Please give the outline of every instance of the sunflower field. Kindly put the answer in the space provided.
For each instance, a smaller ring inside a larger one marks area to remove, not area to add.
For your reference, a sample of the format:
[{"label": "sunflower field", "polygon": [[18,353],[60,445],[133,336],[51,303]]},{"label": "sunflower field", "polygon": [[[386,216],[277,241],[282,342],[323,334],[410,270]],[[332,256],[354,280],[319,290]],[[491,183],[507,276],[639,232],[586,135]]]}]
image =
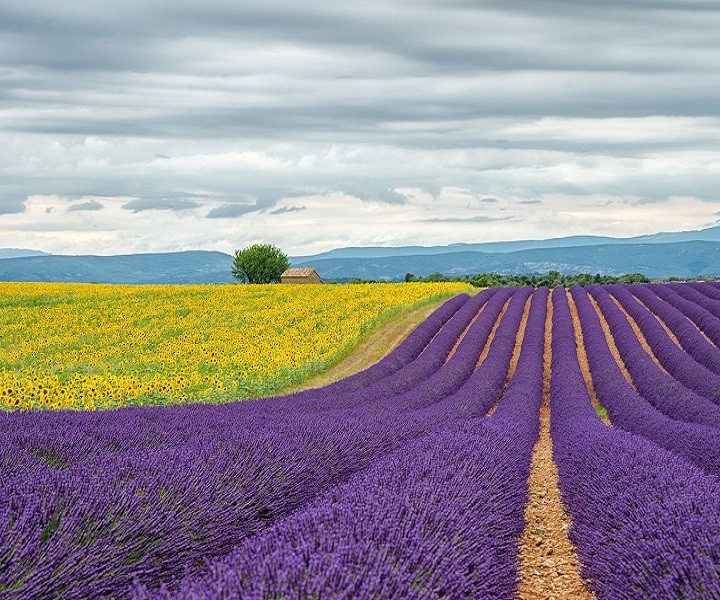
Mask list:
[{"label": "sunflower field", "polygon": [[367,329],[417,305],[471,289],[464,284],[412,284],[308,285],[297,286],[261,285],[126,286],[122,285],[43,283],[0,283],[0,410],[37,409],[75,409],[84,410],[203,401],[214,402],[273,394],[299,383],[340,359],[357,343]]}]

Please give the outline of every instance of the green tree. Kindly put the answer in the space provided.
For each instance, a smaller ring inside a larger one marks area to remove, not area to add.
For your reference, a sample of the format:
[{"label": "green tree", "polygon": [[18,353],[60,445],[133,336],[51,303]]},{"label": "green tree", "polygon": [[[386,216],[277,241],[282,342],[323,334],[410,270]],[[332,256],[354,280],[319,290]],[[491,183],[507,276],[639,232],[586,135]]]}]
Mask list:
[{"label": "green tree", "polygon": [[288,257],[278,248],[269,244],[255,244],[242,250],[236,250],[231,271],[233,276],[240,282],[259,283],[269,283],[278,282],[282,273],[289,267]]}]

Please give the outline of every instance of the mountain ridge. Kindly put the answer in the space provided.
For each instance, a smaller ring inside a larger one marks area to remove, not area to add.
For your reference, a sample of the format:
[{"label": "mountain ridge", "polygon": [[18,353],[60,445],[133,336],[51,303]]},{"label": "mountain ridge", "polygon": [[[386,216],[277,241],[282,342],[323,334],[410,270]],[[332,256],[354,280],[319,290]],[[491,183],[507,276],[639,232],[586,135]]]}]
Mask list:
[{"label": "mountain ridge", "polygon": [[[293,267],[314,267],[324,280],[346,281],[355,278],[385,280],[402,280],[407,272],[422,276],[437,272],[452,276],[472,275],[481,272],[516,274],[543,273],[553,269],[568,274],[584,272],[617,275],[638,271],[653,279],[672,276],[689,277],[720,274],[720,225],[706,229],[677,232],[665,232],[629,238],[616,238],[604,236],[572,236],[542,240],[525,240],[501,242],[460,243],[440,246],[368,247],[345,247],[314,255],[289,258]],[[150,284],[234,283],[230,272],[233,256],[221,252],[200,250],[164,253],[125,254],[108,256],[88,255],[53,255],[32,250],[0,249],[0,281],[51,281]],[[26,252],[32,255],[3,257],[3,253]]]},{"label": "mountain ridge", "polygon": [[0,259],[0,281],[31,281],[95,283],[158,284],[225,283],[234,282],[230,272],[231,256],[220,252],[195,250],[169,253],[150,253],[107,256],[87,255],[50,255]]},{"label": "mountain ridge", "polygon": [[691,241],[657,244],[618,244],[530,249],[501,253],[492,253],[467,251],[434,255],[392,256],[363,258],[319,259],[293,265],[298,267],[313,266],[324,279],[343,279],[354,278],[388,280],[403,280],[407,272],[422,276],[437,272],[452,276],[470,275],[481,272],[492,272],[509,274],[544,273],[552,269],[569,274],[582,273],[618,275],[635,272],[642,273],[651,278],[712,276],[720,274],[720,242]]},{"label": "mountain ridge", "polygon": [[366,258],[384,256],[401,256],[451,253],[460,250],[500,253],[529,249],[587,246],[617,244],[652,244],[671,243],[681,241],[720,241],[720,225],[707,228],[675,232],[661,232],[624,238],[605,236],[579,235],[542,239],[488,242],[463,242],[439,246],[364,246],[339,248],[316,254],[291,257],[293,261],[304,262],[314,259],[337,258]]},{"label": "mountain ridge", "polygon": [[14,248],[0,248],[0,259],[11,258],[18,258],[34,256],[46,256],[50,254],[48,253],[37,250]]}]

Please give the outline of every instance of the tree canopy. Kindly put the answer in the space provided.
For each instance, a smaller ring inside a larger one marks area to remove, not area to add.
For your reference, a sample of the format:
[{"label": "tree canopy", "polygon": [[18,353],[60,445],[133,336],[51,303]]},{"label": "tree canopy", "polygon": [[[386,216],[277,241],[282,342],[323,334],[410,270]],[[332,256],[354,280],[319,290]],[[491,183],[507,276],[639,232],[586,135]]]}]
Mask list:
[{"label": "tree canopy", "polygon": [[474,275],[456,276],[447,276],[438,272],[422,277],[417,276],[412,273],[406,273],[404,280],[408,282],[426,282],[459,281],[466,282],[477,287],[512,286],[525,286],[529,285],[534,287],[547,286],[551,288],[558,286],[569,287],[573,285],[581,285],[619,283],[646,283],[650,281],[643,273],[631,273],[617,276],[602,274],[590,274],[586,273],[572,274],[563,274],[556,270],[551,270],[546,274],[514,274],[478,273]]},{"label": "tree canopy", "polygon": [[278,247],[268,244],[254,244],[242,250],[236,250],[231,270],[232,274],[238,281],[248,283],[271,283],[278,282],[282,273],[289,267],[288,257]]}]

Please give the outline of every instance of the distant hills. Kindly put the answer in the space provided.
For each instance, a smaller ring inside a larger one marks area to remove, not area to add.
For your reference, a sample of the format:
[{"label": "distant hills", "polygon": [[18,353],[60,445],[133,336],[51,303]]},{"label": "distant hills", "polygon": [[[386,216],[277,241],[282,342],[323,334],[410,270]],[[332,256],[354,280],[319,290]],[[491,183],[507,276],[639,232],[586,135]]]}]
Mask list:
[{"label": "distant hills", "polygon": [[221,252],[199,251],[186,251],[184,252],[106,256],[81,255],[77,256],[55,255],[31,256],[0,259],[0,281],[37,281],[160,284],[215,283],[228,283],[234,281],[230,272],[232,257]]},{"label": "distant hills", "polygon": [[35,250],[22,249],[10,248],[0,248],[0,259],[9,258],[14,258],[34,256],[44,256],[48,255],[47,253]]},{"label": "distant hills", "polygon": [[720,274],[720,242],[690,241],[687,242],[630,244],[615,243],[583,246],[538,248],[504,252],[459,251],[420,255],[336,258],[315,258],[292,264],[299,267],[312,265],[324,279],[343,279],[349,276],[370,279],[400,280],[409,272],[418,275],[426,275],[437,271],[449,275],[469,275],[481,272],[493,272],[509,274],[544,273],[553,269],[569,275],[582,272],[616,275],[638,271],[652,278],[661,278],[675,275],[682,277]]},{"label": "distant hills", "polygon": [[[544,273],[552,269],[569,274],[585,272],[615,275],[638,271],[652,278],[720,275],[720,226],[706,229],[623,238],[592,236],[573,236],[544,240],[456,244],[445,246],[369,247],[341,248],[311,256],[290,257],[293,267],[313,266],[325,280],[347,281],[352,278],[384,280],[402,280],[407,272],[422,276],[435,272],[458,276],[486,272],[511,274]],[[229,283],[234,281],[230,273],[232,256],[219,252],[204,251],[108,256],[81,256],[50,255],[33,250],[0,249],[0,281],[50,281],[120,283]]]},{"label": "distant hills", "polygon": [[617,275],[629,272],[641,272],[654,279],[672,276],[687,277],[706,275],[720,275],[720,226],[698,230],[675,232],[665,232],[628,238],[618,238],[603,236],[572,236],[542,240],[526,240],[503,242],[468,243],[434,247],[412,246],[391,248],[385,247],[352,247],[336,249],[315,255],[291,258],[294,267],[312,266],[326,279],[346,280],[352,278],[402,280],[407,272],[417,275],[426,275],[437,271],[449,275],[469,275],[481,272],[494,272],[510,274],[543,273],[553,269],[567,274],[584,272]]},{"label": "distant hills", "polygon": [[418,256],[467,252],[506,253],[531,249],[574,247],[585,246],[637,244],[658,244],[691,241],[701,241],[720,242],[720,226],[705,229],[679,232],[664,232],[627,238],[619,238],[603,236],[572,236],[539,240],[529,240],[498,242],[460,243],[442,246],[366,247],[345,247],[310,256],[300,256],[292,258],[293,264],[301,265],[311,261],[345,258],[373,258],[395,256]]}]

